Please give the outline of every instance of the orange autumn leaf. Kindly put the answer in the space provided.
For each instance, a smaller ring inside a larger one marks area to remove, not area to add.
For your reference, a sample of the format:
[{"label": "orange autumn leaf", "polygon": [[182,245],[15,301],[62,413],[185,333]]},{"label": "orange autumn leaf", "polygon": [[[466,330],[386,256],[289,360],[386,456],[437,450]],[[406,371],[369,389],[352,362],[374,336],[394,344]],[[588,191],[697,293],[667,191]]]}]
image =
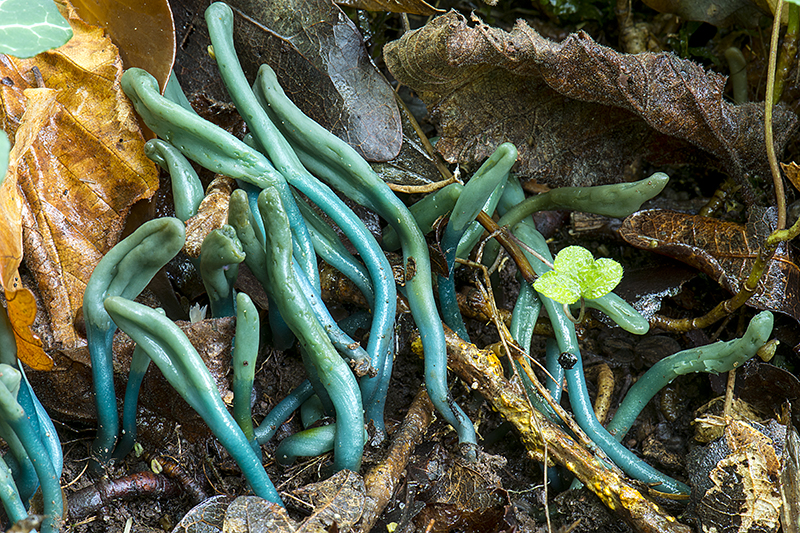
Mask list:
[{"label": "orange autumn leaf", "polygon": [[15,334],[17,349],[17,357],[34,370],[47,371],[52,370],[54,365],[53,359],[43,350],[41,340],[30,330],[36,318],[37,308],[34,294],[29,289],[22,287],[15,291],[5,291],[8,308],[9,319]]},{"label": "orange autumn leaf", "polygon": [[[81,306],[85,286],[97,262],[118,240],[131,205],[140,199],[152,197],[158,183],[156,167],[143,154],[143,140],[131,105],[119,88],[122,67],[117,50],[101,29],[85,24],[70,13],[69,19],[75,36],[64,46],[25,60],[0,55],[0,124],[14,143],[6,182],[0,190],[0,207],[5,213],[0,222],[0,279],[6,292],[15,292],[9,283],[16,274],[22,257],[35,280],[52,329],[52,347],[69,349],[85,343],[74,330],[73,322]],[[21,237],[23,255],[15,248]],[[20,332],[18,342],[26,343]]]}]

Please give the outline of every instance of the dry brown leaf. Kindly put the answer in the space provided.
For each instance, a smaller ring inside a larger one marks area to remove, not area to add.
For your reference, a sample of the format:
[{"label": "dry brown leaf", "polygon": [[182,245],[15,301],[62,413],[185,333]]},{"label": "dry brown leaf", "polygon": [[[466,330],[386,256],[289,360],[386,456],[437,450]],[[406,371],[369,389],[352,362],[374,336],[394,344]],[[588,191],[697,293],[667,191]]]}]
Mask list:
[{"label": "dry brown leaf", "polygon": [[[663,210],[645,210],[637,212],[625,219],[619,231],[620,236],[631,245],[675,258],[696,268],[710,276],[732,293],[739,292],[741,280],[747,279],[759,252],[759,247],[772,230],[772,223],[766,213],[753,208],[747,225],[700,216]],[[793,246],[781,242],[747,305],[761,309],[781,312],[800,320],[800,301],[796,296],[800,290],[800,269]]]},{"label": "dry brown leaf", "polygon": [[[22,236],[26,265],[35,277],[53,328],[54,344],[61,348],[73,348],[86,342],[76,335],[73,324],[76,313],[81,306],[84,289],[95,264],[117,242],[130,207],[135,201],[152,196],[158,184],[156,167],[142,153],[143,140],[131,106],[117,85],[123,68],[116,49],[101,29],[87,25],[70,14],[74,37],[66,45],[27,60],[0,55],[0,126],[15,139],[10,169],[0,201],[4,207],[19,202],[22,227],[9,220],[2,230],[4,245]],[[1,267],[4,289],[19,265],[19,254],[6,252]],[[37,83],[36,68],[42,75]]]},{"label": "dry brown leaf", "polygon": [[[576,33],[557,43],[544,38],[521,20],[510,33],[480,23],[471,28],[464,17],[453,11],[385,46],[385,62],[397,80],[418,92],[439,125],[442,136],[436,148],[451,162],[472,163],[485,159],[502,142],[511,141],[519,148],[518,173],[552,185],[587,185],[620,180],[627,165],[645,156],[663,163],[681,163],[692,145],[716,157],[724,169],[750,191],[746,177],[770,175],[763,140],[763,104],[733,105],[723,100],[725,77],[668,53],[624,55],[594,42],[585,32]],[[797,126],[797,117],[785,108],[777,106],[774,116],[775,131],[781,134],[775,145],[780,149]]]},{"label": "dry brown leaf", "polygon": [[337,4],[353,8],[371,11],[383,11],[397,13],[404,13],[416,15],[427,16],[443,13],[445,11],[432,6],[423,0],[337,0]]},{"label": "dry brown leaf", "polygon": [[795,189],[800,190],[800,165],[793,161],[787,164],[785,163],[780,163],[780,166],[786,176],[795,188]]}]

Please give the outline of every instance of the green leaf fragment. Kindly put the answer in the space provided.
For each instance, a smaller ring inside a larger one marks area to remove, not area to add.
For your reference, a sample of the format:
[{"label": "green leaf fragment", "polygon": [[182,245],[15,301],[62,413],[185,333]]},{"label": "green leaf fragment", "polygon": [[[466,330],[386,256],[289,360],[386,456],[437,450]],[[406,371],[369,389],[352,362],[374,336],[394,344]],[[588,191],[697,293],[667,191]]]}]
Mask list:
[{"label": "green leaf fragment", "polygon": [[547,297],[560,303],[571,304],[577,302],[581,294],[581,289],[580,285],[572,275],[552,270],[545,273],[534,282],[534,287],[538,292]]},{"label": "green leaf fragment", "polygon": [[68,22],[61,14],[52,0],[0,0],[0,53],[6,54],[21,58],[29,58],[47,50],[61,46],[71,38],[73,33]]}]

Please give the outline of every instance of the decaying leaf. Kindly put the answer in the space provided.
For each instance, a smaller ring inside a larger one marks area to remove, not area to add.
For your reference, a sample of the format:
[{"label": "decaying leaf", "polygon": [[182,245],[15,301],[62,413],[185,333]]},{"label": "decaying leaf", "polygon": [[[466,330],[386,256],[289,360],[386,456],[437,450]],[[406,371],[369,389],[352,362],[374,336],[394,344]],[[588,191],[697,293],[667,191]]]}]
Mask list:
[{"label": "decaying leaf", "polygon": [[[720,449],[722,457],[708,474],[710,484],[697,506],[696,513],[700,518],[704,532],[746,533],[755,532],[774,532],[778,530],[782,500],[778,483],[781,466],[781,461],[772,438],[746,421],[731,419],[725,424],[724,447]],[[721,446],[720,441],[711,444]]]},{"label": "decaying leaf", "polygon": [[[340,471],[329,479],[318,483],[308,485],[294,492],[300,498],[308,498],[308,504],[312,506],[312,514],[299,524],[290,517],[284,507],[255,496],[240,496],[231,502],[230,497],[216,497],[195,507],[187,514],[173,533],[210,533],[223,530],[228,533],[327,533],[331,531],[348,532],[360,517],[364,503],[364,487],[362,478],[358,474],[348,471]],[[221,517],[224,508],[224,518]]]},{"label": "decaying leaf", "polygon": [[433,148],[423,134],[412,114],[398,97],[398,106],[400,111],[403,137],[402,147],[396,157],[383,163],[376,163],[371,166],[381,178],[390,185],[393,190],[402,192],[427,193],[439,189],[452,181],[452,174],[441,161],[440,157],[434,153]]},{"label": "decaying leaf", "polygon": [[651,8],[663,13],[671,13],[677,15],[686,20],[701,21],[717,26],[727,26],[731,24],[736,24],[748,27],[754,26],[761,16],[771,11],[766,0],[642,0],[646,5]]},{"label": "decaying leaf", "polygon": [[[674,163],[682,162],[689,143],[716,157],[724,169],[747,189],[746,176],[769,175],[763,140],[763,104],[733,105],[723,100],[725,78],[694,63],[666,53],[625,55],[597,44],[582,31],[558,43],[547,40],[521,20],[510,33],[481,24],[471,28],[464,17],[452,11],[384,47],[386,63],[395,77],[418,93],[439,125],[442,136],[436,148],[451,162],[471,163],[485,159],[502,142],[511,141],[519,148],[518,173],[552,185],[587,185],[620,180],[625,167],[643,156]],[[798,124],[795,115],[784,108],[775,108],[775,131],[781,134],[775,145],[781,148]]]},{"label": "decaying leaf", "polygon": [[[771,226],[765,214],[756,209],[751,209],[750,221],[745,225],[694,215],[661,210],[650,210],[640,211],[626,218],[619,233],[629,244],[678,259],[706,273],[732,293],[738,292],[741,280],[746,279],[758,254],[760,244],[771,231]],[[783,242],[777,249],[758,286],[747,304],[756,308],[782,312],[800,321],[800,272],[793,247]]]},{"label": "decaying leaf", "polygon": [[338,472],[328,479],[321,482],[303,486],[295,491],[295,496],[309,504],[313,510],[312,515],[305,519],[301,526],[301,531],[330,531],[332,527],[337,527],[339,531],[348,531],[360,518],[365,506],[365,488],[363,478],[357,473],[347,470]]},{"label": "decaying leaf", "polygon": [[[65,46],[24,61],[0,54],[0,126],[14,138],[13,156],[1,199],[7,219],[2,228],[4,257],[0,267],[5,290],[15,273],[22,255],[15,247],[21,234],[26,264],[35,277],[53,328],[53,345],[70,349],[83,343],[72,326],[76,312],[81,306],[84,289],[95,264],[117,242],[130,207],[135,201],[152,196],[158,184],[156,168],[143,154],[143,141],[132,108],[117,85],[122,68],[116,49],[100,29],[84,24],[72,12],[69,19],[75,36]],[[19,215],[12,214],[18,205]]]},{"label": "decaying leaf", "polygon": [[[284,507],[255,496],[240,496],[234,500],[226,510],[223,526],[223,531],[227,533],[295,533],[297,529],[297,524],[289,515]],[[318,530],[308,530],[316,532]]]},{"label": "decaying leaf", "polygon": [[785,163],[780,163],[780,166],[786,176],[795,188],[795,189],[800,190],[800,165],[793,161],[787,164]]},{"label": "decaying leaf", "polygon": [[184,516],[172,531],[172,533],[222,533],[222,529],[225,518],[226,511],[233,501],[233,497],[226,495],[218,495],[210,498],[194,507],[187,513]]},{"label": "decaying leaf", "polygon": [[405,13],[424,16],[429,16],[445,12],[442,10],[434,7],[423,0],[337,0],[337,4],[358,9],[362,9],[370,11],[382,11],[398,13]]},{"label": "decaying leaf", "polygon": [[784,446],[783,463],[780,475],[780,487],[783,504],[781,511],[781,521],[783,533],[800,533],[800,435],[793,425],[789,424],[787,428],[786,441]]},{"label": "decaying leaf", "polygon": [[[234,11],[234,40],[241,64],[248,79],[253,80],[260,65],[267,63],[274,69],[284,90],[302,111],[347,142],[369,161],[388,161],[398,154],[402,140],[400,118],[391,87],[373,65],[366,51],[359,31],[338,6],[323,0],[285,1],[236,0],[228,2]],[[227,94],[221,83],[216,66],[206,53],[209,42],[203,13],[209,2],[195,0],[182,4],[182,9],[175,11],[177,31],[182,51],[175,72],[186,92],[201,91],[218,101],[227,101]]]},{"label": "decaying leaf", "polygon": [[164,90],[174,62],[176,46],[172,13],[168,0],[71,0],[80,18],[89,24],[102,27],[107,31],[111,39],[119,48],[120,55],[126,68],[138,67],[147,71],[157,79],[161,90]]}]

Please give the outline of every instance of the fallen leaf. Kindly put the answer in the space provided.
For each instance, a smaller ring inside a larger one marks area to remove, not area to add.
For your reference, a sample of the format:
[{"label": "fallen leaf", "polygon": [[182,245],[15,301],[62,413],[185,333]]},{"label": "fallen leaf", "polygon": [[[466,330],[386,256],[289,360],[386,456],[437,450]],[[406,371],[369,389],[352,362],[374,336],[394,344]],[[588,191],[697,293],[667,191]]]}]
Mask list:
[{"label": "fallen leaf", "polygon": [[308,504],[313,511],[300,525],[290,517],[284,507],[255,496],[242,496],[233,501],[227,509],[222,530],[229,533],[325,533],[333,531],[349,531],[361,516],[365,502],[365,492],[363,480],[358,474],[350,471],[341,471],[324,481],[304,486],[294,491],[295,500]]},{"label": "fallen leaf", "polygon": [[218,495],[210,498],[192,508],[180,521],[172,531],[172,533],[222,533],[222,529],[225,518],[226,511],[234,500],[233,497],[226,495]]},{"label": "fallen leaf", "polygon": [[800,165],[793,161],[787,164],[785,163],[780,163],[780,166],[786,176],[795,188],[795,189],[800,190]]},{"label": "fallen leaf", "polygon": [[[101,29],[82,23],[72,12],[69,17],[75,35],[66,45],[27,60],[0,55],[0,125],[14,140],[10,170],[0,194],[0,201],[6,218],[0,231],[4,253],[0,265],[3,287],[7,291],[22,257],[17,245],[22,242],[27,267],[33,273],[53,327],[52,346],[67,349],[84,344],[73,328],[74,319],[81,305],[85,286],[96,263],[118,240],[131,205],[138,200],[152,196],[158,184],[157,169],[143,154],[143,141],[132,107],[117,86],[122,67],[116,49]],[[35,82],[37,69],[41,77],[41,82]]]},{"label": "fallen leaf", "polygon": [[800,436],[794,425],[788,424],[787,429],[786,440],[784,447],[783,467],[780,473],[780,486],[783,504],[781,511],[781,522],[784,533],[800,533]]},{"label": "fallen leaf", "polygon": [[[745,225],[700,216],[661,210],[651,210],[639,211],[626,218],[620,229],[620,236],[631,245],[669,256],[684,262],[707,274],[732,293],[738,292],[741,280],[746,279],[758,254],[760,244],[770,232],[771,226],[766,214],[756,209],[751,209],[750,221]],[[787,243],[782,243],[777,249],[754,293],[746,304],[756,308],[782,312],[800,321],[800,271],[793,247]]]},{"label": "fallen leaf", "polygon": [[[766,533],[778,531],[782,503],[779,485],[781,463],[772,440],[772,432],[768,435],[763,432],[764,426],[733,419],[726,424],[724,436],[726,451],[718,451],[712,455],[723,454],[722,458],[708,474],[711,484],[699,501],[696,512],[701,521],[703,531],[708,533],[720,531],[741,532],[757,531]],[[710,447],[720,442],[716,440]]]},{"label": "fallen leaf", "polygon": [[51,0],[6,0],[0,3],[0,53],[11,54],[17,57],[31,57],[43,51],[63,45],[72,35],[69,25]]},{"label": "fallen leaf", "polygon": [[338,527],[338,530],[345,531],[349,529],[359,520],[364,509],[366,491],[363,479],[359,474],[351,471],[344,470],[338,472],[326,480],[317,483],[306,485],[293,492],[295,496],[312,506],[312,514],[303,521],[300,531],[331,531],[331,527]]},{"label": "fallen leaf", "polygon": [[77,13],[84,22],[104,28],[113,42],[117,46],[125,68],[137,67],[146,70],[157,79],[162,93],[165,87],[173,66],[176,48],[174,25],[171,9],[168,0],[71,0]]},{"label": "fallen leaf", "polygon": [[[732,105],[723,99],[725,77],[668,53],[625,55],[595,43],[585,32],[574,33],[559,43],[547,40],[521,20],[510,33],[479,23],[471,28],[464,17],[452,11],[386,45],[384,54],[387,66],[399,82],[415,90],[429,108],[443,135],[436,147],[448,161],[469,164],[486,159],[501,142],[512,141],[520,150],[517,172],[553,186],[595,184],[619,181],[628,165],[644,156],[661,162],[683,163],[691,144],[716,157],[724,169],[754,197],[747,176],[770,175],[763,140],[763,104]],[[775,131],[780,133],[775,145],[780,149],[798,125],[796,116],[784,107],[777,107],[774,116]]]},{"label": "fallen leaf", "polygon": [[371,11],[383,11],[397,13],[404,13],[416,15],[427,16],[443,13],[445,11],[434,7],[422,0],[337,0],[337,4],[353,8]]},{"label": "fallen leaf", "polygon": [[5,292],[8,316],[15,336],[17,352],[17,357],[33,370],[50,371],[54,365],[53,359],[43,351],[41,340],[32,332],[31,327],[34,323],[37,311],[35,297],[29,289],[23,287],[15,290]]},{"label": "fallen leaf", "polygon": [[285,508],[279,505],[255,496],[240,496],[229,505],[226,511],[223,528],[224,533],[295,533],[297,529],[297,524],[288,514]]},{"label": "fallen leaf", "polygon": [[[255,0],[235,0],[228,2],[234,12],[234,40],[242,67],[249,80],[254,80],[260,64],[269,64],[275,71],[284,90],[301,110],[348,143],[369,161],[387,161],[397,156],[402,143],[401,124],[393,90],[371,62],[359,31],[337,6],[324,0],[289,0],[270,2]],[[227,93],[221,83],[216,66],[206,53],[209,42],[203,13],[209,2],[194,0],[175,12],[181,52],[175,72],[187,93],[201,91],[217,101],[228,101]]]},{"label": "fallen leaf", "polygon": [[411,113],[398,97],[398,105],[401,117],[403,141],[400,151],[396,157],[388,161],[371,165],[374,171],[396,191],[424,193],[431,192],[444,186],[452,180],[452,176],[448,169],[442,163],[440,157],[436,154]]},{"label": "fallen leaf", "polygon": [[766,0],[755,2],[751,0],[642,0],[647,6],[660,12],[674,14],[686,20],[706,22],[715,26],[722,27],[734,24],[747,27],[753,27],[764,14],[771,13]]}]

